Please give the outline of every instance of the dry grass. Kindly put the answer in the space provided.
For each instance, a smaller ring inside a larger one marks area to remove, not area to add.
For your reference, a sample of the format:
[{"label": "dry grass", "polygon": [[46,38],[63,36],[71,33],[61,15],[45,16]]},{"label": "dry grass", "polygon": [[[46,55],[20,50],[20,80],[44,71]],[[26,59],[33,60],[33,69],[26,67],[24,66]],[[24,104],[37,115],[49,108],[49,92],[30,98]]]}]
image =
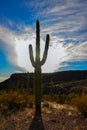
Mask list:
[{"label": "dry grass", "polygon": [[[80,94],[82,95],[78,95],[73,93],[72,93],[68,95],[60,95],[62,96],[56,95],[44,95],[42,101],[42,118],[45,129],[46,130],[54,130],[55,127],[55,130],[61,129],[62,130],[87,130],[86,123],[87,125],[87,119],[85,118],[87,115],[87,95],[84,93]],[[14,90],[16,91],[7,91],[0,92],[0,130],[30,130],[29,128],[34,117],[34,110],[35,112],[34,105],[34,95],[29,95],[28,93],[24,93],[19,91]],[[81,114],[81,113],[84,115],[83,117]]]},{"label": "dry grass", "polygon": [[[68,129],[73,130],[87,130],[86,123],[87,125],[87,120],[76,110],[72,107],[70,106],[57,104],[53,102],[54,103],[50,102],[48,102],[47,101],[48,106],[43,105],[44,104],[47,102],[44,102],[42,103],[42,120],[41,124],[42,123],[44,127],[44,130],[70,130]],[[9,130],[34,130],[30,128],[31,124],[33,124],[33,126],[35,129],[41,130],[43,130],[35,127],[37,126],[34,126],[35,125],[35,121],[36,121],[37,124],[39,122],[36,120],[35,119],[34,112],[34,108],[24,108],[23,110],[19,110],[15,112],[9,112],[9,113],[5,115],[5,112],[2,116],[0,113],[1,118],[0,119],[0,130],[6,130],[4,129]],[[39,118],[38,120],[40,120]]]},{"label": "dry grass", "polygon": [[87,94],[85,94],[83,93],[82,95],[72,98],[71,101],[67,102],[71,105],[74,106],[76,106],[79,111],[86,117],[87,117]]},{"label": "dry grass", "polygon": [[46,95],[42,98],[48,101],[52,101],[51,102],[55,101],[56,103],[63,104],[62,106],[64,107],[64,104],[67,104],[67,107],[69,103],[70,106],[74,106],[73,107],[78,109],[86,118],[87,116],[87,94],[85,93],[83,93],[80,95],[73,93],[69,93],[71,94],[63,95],[65,94],[58,96],[60,95],[52,95],[52,96],[50,95]]},{"label": "dry grass", "polygon": [[[31,95],[27,93],[23,93],[19,91],[3,91],[5,92],[0,92],[0,110],[2,109],[9,110],[7,111],[14,109],[21,109],[25,107],[32,107],[34,103],[34,95]],[[62,104],[61,107],[66,107],[65,106],[65,105],[63,104],[68,104],[75,107],[76,109],[76,106],[78,110],[86,117],[87,117],[87,94],[83,93],[80,95],[74,94],[76,93],[70,93],[72,94],[64,95],[60,95],[62,96],[56,95],[44,95],[42,99],[42,101],[46,100],[45,101],[53,102],[55,101],[57,103],[58,109],[60,106],[58,104]],[[46,104],[46,102],[45,102],[45,106],[49,106],[50,105]],[[67,105],[66,105],[67,108],[69,106]]]},{"label": "dry grass", "polygon": [[17,91],[6,91],[8,92],[5,91],[3,92],[1,92],[0,95],[0,108],[5,109],[3,108],[7,108],[9,110],[10,108],[10,110],[15,108],[16,109],[20,109],[24,107],[26,107],[32,105],[33,105],[34,101],[34,95],[24,94],[26,93],[21,93]]}]

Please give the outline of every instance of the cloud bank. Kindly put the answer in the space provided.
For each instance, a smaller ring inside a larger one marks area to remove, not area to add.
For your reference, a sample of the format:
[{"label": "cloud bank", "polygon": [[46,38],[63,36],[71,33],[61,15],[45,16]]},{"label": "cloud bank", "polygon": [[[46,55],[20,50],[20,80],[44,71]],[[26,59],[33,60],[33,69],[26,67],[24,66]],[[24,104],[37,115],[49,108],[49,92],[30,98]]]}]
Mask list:
[{"label": "cloud bank", "polygon": [[[49,0],[43,0],[43,2],[40,1],[42,0],[35,0],[33,5],[33,2],[30,2],[26,1],[25,4],[27,8],[29,8],[34,12],[37,19],[39,18],[41,21],[42,27],[42,31],[43,29],[42,35],[45,33],[50,33],[52,42],[55,43],[55,41],[57,45],[62,44],[62,48],[66,48],[66,50],[67,60],[61,62],[60,68],[62,67],[61,65],[66,65],[67,67],[69,62],[73,62],[78,61],[76,62],[83,61],[81,62],[86,61],[87,63],[87,57],[86,59],[87,53],[87,16],[87,1],[85,0],[63,0],[65,1],[57,0],[53,0],[55,1]],[[40,6],[40,11],[39,9]],[[59,66],[58,69],[59,71]]]},{"label": "cloud bank", "polygon": [[[29,52],[28,48],[29,44],[32,44],[34,53],[35,56],[35,35],[34,31],[30,28],[26,26],[24,29],[25,30],[20,31],[19,33],[15,31],[13,31],[4,27],[0,27],[0,38],[3,42],[3,46],[5,54],[9,63],[17,67],[18,68],[22,71],[28,72],[26,71],[32,72],[33,70],[29,56]],[[67,62],[76,61],[82,61],[87,60],[87,42],[79,43],[80,44],[75,44],[71,43],[65,44],[65,39],[60,38],[56,36],[51,36],[50,45],[49,49],[48,54],[47,60],[45,64],[42,68],[43,72],[54,72],[55,70],[59,70],[61,67],[68,66]],[[43,54],[45,42],[44,40],[44,36],[42,36],[41,43],[41,59]],[[43,31],[44,33],[44,30]]]},{"label": "cloud bank", "polygon": [[[63,66],[68,67],[70,62],[74,62],[87,61],[87,1],[85,0],[63,0],[65,1],[57,0],[42,0],[38,0],[30,1],[26,0],[25,2],[24,0],[23,6],[28,8],[29,9],[29,13],[32,14],[31,20],[32,19],[39,19],[41,23],[41,55],[43,55],[43,53],[45,38],[46,34],[50,34],[50,45],[47,60],[45,64],[42,68],[43,72],[52,72],[57,70],[58,72]],[[35,30],[29,26],[25,25],[22,25],[20,22],[20,25],[17,25],[17,29],[13,31],[13,30],[3,26],[0,26],[0,47],[1,47],[6,51],[4,51],[6,56],[9,63],[21,69],[21,71],[29,71],[29,72],[33,71],[33,69],[29,58],[29,54],[28,45],[31,44],[33,45],[34,54],[35,56]],[[10,20],[9,23],[12,27],[16,24],[15,23]],[[13,26],[12,22],[13,23],[15,24]]]},{"label": "cloud bank", "polygon": [[[29,44],[32,44],[34,53],[34,57],[35,55],[35,33],[28,27],[24,28],[21,33],[13,32],[13,31],[8,29],[4,27],[0,27],[0,34],[1,32],[0,39],[2,40],[3,44],[3,48],[8,61],[10,63],[13,65],[26,71],[33,71],[33,66],[32,68],[31,62],[29,56],[29,52],[28,48]],[[62,59],[66,54],[66,48],[64,48],[62,44],[59,44],[56,48],[56,42],[55,40],[55,45],[50,46],[49,49],[47,61],[45,65],[43,67],[43,71],[46,72],[53,72],[60,63],[62,60]],[[41,39],[41,57],[42,59],[45,43],[44,39]],[[50,40],[50,45],[52,44]],[[60,56],[61,51],[62,53]],[[53,59],[51,58],[54,57]]]}]

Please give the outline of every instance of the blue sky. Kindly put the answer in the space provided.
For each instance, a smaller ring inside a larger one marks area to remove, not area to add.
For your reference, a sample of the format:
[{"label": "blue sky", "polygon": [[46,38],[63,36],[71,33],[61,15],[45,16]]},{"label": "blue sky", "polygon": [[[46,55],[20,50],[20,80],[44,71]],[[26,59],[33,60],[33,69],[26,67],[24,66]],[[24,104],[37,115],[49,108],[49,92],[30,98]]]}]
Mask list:
[{"label": "blue sky", "polygon": [[[34,70],[31,64],[29,57],[28,45],[31,44],[33,45],[33,51],[35,48],[35,23],[37,19],[39,19],[41,26],[41,56],[42,58],[45,41],[46,34],[50,34],[50,45],[47,60],[45,64],[42,68],[43,73],[44,72],[51,72],[67,70],[86,70],[87,68],[87,14],[87,0],[34,0],[0,0],[0,78],[1,80],[9,76],[13,73],[20,72],[31,72]],[[34,54],[35,56],[35,51]]]}]

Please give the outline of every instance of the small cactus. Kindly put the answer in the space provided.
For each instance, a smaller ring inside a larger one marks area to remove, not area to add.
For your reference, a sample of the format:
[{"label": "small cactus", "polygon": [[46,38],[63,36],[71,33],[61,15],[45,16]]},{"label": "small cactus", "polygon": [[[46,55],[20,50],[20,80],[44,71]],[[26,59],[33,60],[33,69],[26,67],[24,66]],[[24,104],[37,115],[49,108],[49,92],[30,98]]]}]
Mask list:
[{"label": "small cactus", "polygon": [[48,49],[49,45],[49,35],[47,34],[46,38],[46,42],[44,51],[42,60],[40,60],[40,25],[38,19],[36,22],[36,52],[35,61],[34,59],[32,45],[29,45],[30,58],[32,65],[35,69],[34,73],[35,73],[34,83],[35,89],[35,107],[36,113],[40,113],[41,111],[41,98],[42,94],[41,87],[41,66],[45,63],[47,56]]}]

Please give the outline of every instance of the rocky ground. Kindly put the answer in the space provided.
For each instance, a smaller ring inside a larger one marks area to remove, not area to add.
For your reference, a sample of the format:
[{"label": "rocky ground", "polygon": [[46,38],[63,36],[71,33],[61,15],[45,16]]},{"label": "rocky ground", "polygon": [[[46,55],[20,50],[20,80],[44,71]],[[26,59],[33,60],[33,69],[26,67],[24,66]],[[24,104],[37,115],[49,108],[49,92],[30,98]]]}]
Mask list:
[{"label": "rocky ground", "polygon": [[7,112],[8,111],[4,111],[6,110],[0,112],[0,130],[87,130],[87,118],[86,118],[79,112],[76,109],[66,105],[61,105],[54,103],[48,102],[46,102],[42,103],[42,114],[38,116],[34,115],[34,108],[27,108],[17,111],[19,110],[15,111],[15,110]]}]

